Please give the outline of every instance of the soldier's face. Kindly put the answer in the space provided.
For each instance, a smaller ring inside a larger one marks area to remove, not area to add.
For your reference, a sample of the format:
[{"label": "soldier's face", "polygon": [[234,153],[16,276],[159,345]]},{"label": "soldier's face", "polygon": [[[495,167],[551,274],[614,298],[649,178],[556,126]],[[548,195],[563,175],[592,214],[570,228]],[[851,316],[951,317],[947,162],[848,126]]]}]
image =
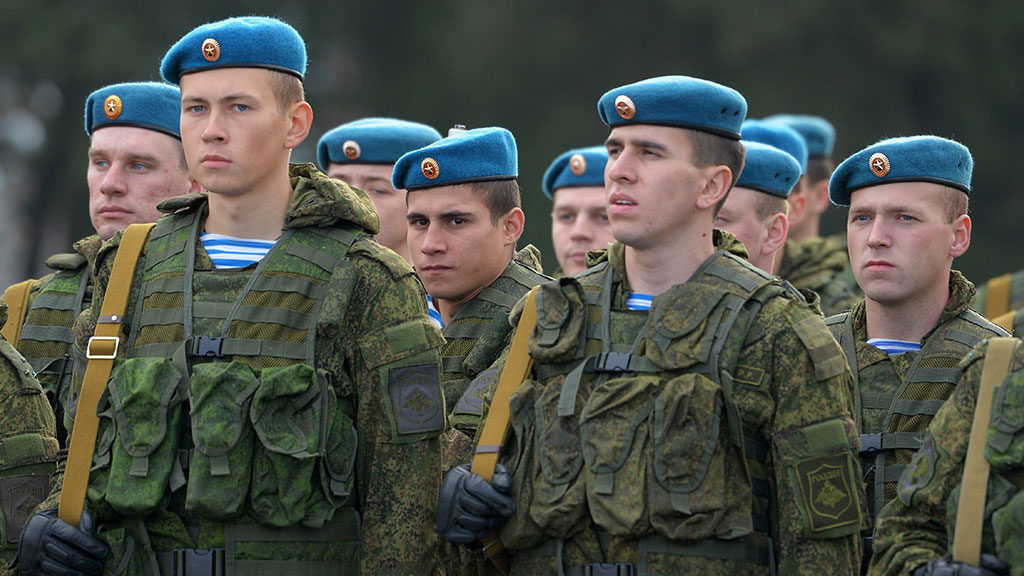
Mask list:
[{"label": "soldier's face", "polygon": [[521,211],[516,207],[493,223],[482,193],[475,192],[471,184],[459,184],[409,192],[407,196],[408,241],[414,264],[427,292],[435,298],[459,305],[469,300],[497,278],[504,270],[511,258],[511,250],[521,233]]},{"label": "soldier's face", "polygon": [[391,183],[393,166],[381,164],[345,164],[331,163],[328,168],[329,176],[343,181],[366,192],[376,208],[380,221],[380,230],[375,238],[381,244],[401,254],[407,253],[407,233],[405,191],[394,189]]},{"label": "soldier's face", "polygon": [[603,249],[614,240],[606,212],[605,189],[599,186],[562,188],[554,192],[552,215],[552,240],[558,262],[564,274],[568,276],[574,276],[585,269],[585,258],[588,251]]},{"label": "soldier's face", "polygon": [[109,126],[95,130],[90,141],[87,180],[89,191],[89,213],[94,228],[101,239],[106,240],[132,223],[155,222],[161,215],[155,205],[168,198],[188,193],[192,188],[193,182],[183,164],[181,143],[171,136],[151,130],[127,126]]},{"label": "soldier's face", "polygon": [[772,266],[779,243],[769,241],[771,220],[763,220],[757,215],[759,202],[764,194],[748,188],[734,187],[721,208],[715,220],[715,227],[729,232],[737,236],[747,249],[750,263],[765,271],[772,273]]},{"label": "soldier's face", "polygon": [[852,192],[847,232],[852,270],[867,299],[889,306],[912,305],[938,298],[944,303],[948,295],[949,270],[953,259],[966,251],[970,241],[971,222],[967,215],[962,215],[950,222],[947,212],[948,195],[956,191],[937,184],[921,182],[883,184]]}]

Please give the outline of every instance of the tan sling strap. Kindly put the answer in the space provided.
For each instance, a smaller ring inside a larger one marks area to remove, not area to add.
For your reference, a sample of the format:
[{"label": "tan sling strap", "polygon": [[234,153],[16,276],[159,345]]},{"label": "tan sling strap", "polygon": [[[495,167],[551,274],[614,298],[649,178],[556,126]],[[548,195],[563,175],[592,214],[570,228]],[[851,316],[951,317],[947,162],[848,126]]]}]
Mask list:
[{"label": "tan sling strap", "polygon": [[991,319],[992,322],[1013,334],[1015,321],[1016,311],[1011,311]]},{"label": "tan sling strap", "polygon": [[4,301],[8,307],[8,317],[0,332],[7,341],[17,347],[29,302],[29,297],[34,280],[30,279],[9,286],[4,293]]},{"label": "tan sling strap", "polygon": [[1010,311],[1011,283],[1011,274],[1006,274],[991,279],[987,284],[988,290],[987,298],[985,304],[985,316],[990,319],[1000,316]]},{"label": "tan sling strap", "polygon": [[984,455],[991,413],[994,391],[1003,381],[1008,371],[1013,353],[1019,342],[1016,338],[998,338],[989,339],[964,467],[961,490],[957,511],[953,550],[953,560],[977,566],[980,562],[982,528],[989,472],[989,464]]},{"label": "tan sling strap", "polygon": [[[528,347],[530,335],[536,323],[535,297],[538,288],[534,287],[529,293],[518,323],[507,360],[484,423],[472,463],[472,472],[481,476],[490,482],[496,467],[500,449],[508,434],[510,415],[510,399],[512,394],[526,378],[532,365],[532,359],[529,354]],[[509,560],[502,544],[495,533],[482,540],[484,551],[501,574],[509,574]]]},{"label": "tan sling strap", "polygon": [[124,314],[127,306],[136,265],[149,233],[154,224],[132,224],[125,231],[120,243],[104,298],[94,335],[90,338],[86,355],[89,361],[83,381],[74,425],[72,432],[58,511],[60,517],[70,524],[77,526],[81,518],[99,423],[96,408],[111,372],[118,351]]}]

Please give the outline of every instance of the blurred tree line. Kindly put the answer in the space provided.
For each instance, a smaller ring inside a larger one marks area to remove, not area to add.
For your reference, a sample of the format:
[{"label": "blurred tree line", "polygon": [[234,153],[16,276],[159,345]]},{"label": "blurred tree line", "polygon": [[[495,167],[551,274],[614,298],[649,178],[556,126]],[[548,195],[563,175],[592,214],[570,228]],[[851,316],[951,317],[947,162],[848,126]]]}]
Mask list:
[{"label": "blurred tree line", "polygon": [[[1018,151],[1024,150],[1024,85],[1018,73],[1018,56],[1024,52],[1024,3],[996,0],[973,2],[938,0],[823,2],[812,0],[735,0],[729,2],[525,0],[502,2],[460,0],[355,2],[176,1],[164,3],[55,1],[44,4],[0,0],[0,285],[41,273],[42,260],[91,232],[86,207],[86,138],[82,125],[84,100],[91,91],[113,82],[159,79],[158,64],[166,49],[192,26],[229,16],[253,14],[280,16],[302,32],[308,47],[307,99],[314,108],[315,126],[306,143],[294,152],[294,161],[313,161],[319,135],[340,123],[368,115],[392,116],[430,123],[444,133],[452,124],[506,126],[517,137],[527,225],[525,240],[542,247],[549,270],[555,267],[549,236],[550,206],[539,185],[544,169],[555,156],[568,148],[602,143],[607,131],[596,114],[596,101],[606,89],[654,75],[685,74],[711,79],[739,89],[748,100],[751,118],[781,112],[821,114],[837,127],[836,161],[883,137],[929,133],[963,141],[975,154],[972,249],[955,264],[976,281],[1024,266],[1013,247],[1024,198],[1014,195]],[[826,217],[825,233],[843,230],[846,211],[834,208]]]}]

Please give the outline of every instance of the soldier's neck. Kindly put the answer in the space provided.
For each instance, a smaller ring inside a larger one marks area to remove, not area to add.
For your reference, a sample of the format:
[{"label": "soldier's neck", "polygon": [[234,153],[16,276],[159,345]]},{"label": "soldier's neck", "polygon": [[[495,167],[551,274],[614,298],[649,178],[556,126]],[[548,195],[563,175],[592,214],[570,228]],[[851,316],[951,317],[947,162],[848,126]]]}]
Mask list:
[{"label": "soldier's neck", "polygon": [[277,239],[281,235],[292,192],[290,184],[286,179],[283,186],[279,183],[273,186],[250,190],[240,194],[219,194],[212,191],[209,194],[209,213],[204,226],[204,232],[226,235],[239,238],[273,240]]},{"label": "soldier's neck", "polygon": [[922,342],[925,336],[937,327],[949,298],[949,287],[944,284],[939,291],[926,297],[919,297],[908,302],[896,303],[880,302],[869,298],[865,300],[867,338],[881,338],[915,342]]},{"label": "soldier's neck", "polygon": [[667,291],[673,286],[685,283],[702,264],[715,253],[715,249],[710,228],[704,233],[698,234],[690,241],[675,242],[641,247],[626,246],[624,254],[627,280],[632,291],[656,296]]}]

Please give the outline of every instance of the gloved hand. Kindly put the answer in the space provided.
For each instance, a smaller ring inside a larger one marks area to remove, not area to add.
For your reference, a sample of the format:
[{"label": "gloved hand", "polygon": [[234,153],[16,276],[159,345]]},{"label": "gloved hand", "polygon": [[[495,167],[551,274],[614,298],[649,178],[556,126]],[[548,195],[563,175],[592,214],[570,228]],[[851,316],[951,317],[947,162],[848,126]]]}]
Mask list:
[{"label": "gloved hand", "polygon": [[59,517],[56,509],[48,509],[31,517],[21,532],[16,560],[22,572],[31,575],[50,575],[57,576],[81,574],[96,575],[101,574],[108,551],[105,544],[96,538],[96,530],[95,523],[89,513],[83,510],[79,527],[74,527]]},{"label": "gloved hand", "polygon": [[456,544],[471,544],[498,530],[515,511],[515,504],[508,495],[511,490],[511,476],[505,467],[498,464],[490,484],[480,476],[472,473],[470,464],[466,464],[450,470],[446,475],[440,493],[436,519],[439,532],[446,541]]},{"label": "gloved hand", "polygon": [[994,555],[981,554],[980,560],[981,566],[976,566],[960,562],[956,562],[949,556],[934,560],[917,568],[914,572],[914,576],[1007,576],[1009,572],[1009,566]]}]

